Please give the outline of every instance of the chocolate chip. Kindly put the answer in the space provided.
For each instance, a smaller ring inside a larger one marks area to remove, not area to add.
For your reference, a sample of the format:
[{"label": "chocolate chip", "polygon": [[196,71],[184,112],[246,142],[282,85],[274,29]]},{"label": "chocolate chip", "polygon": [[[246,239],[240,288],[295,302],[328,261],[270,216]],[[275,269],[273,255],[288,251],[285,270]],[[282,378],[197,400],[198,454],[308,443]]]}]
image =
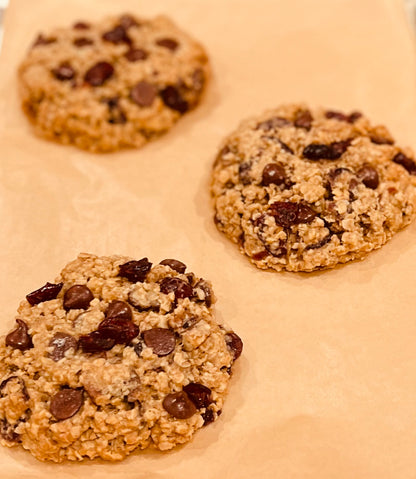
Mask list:
[{"label": "chocolate chip", "polygon": [[203,408],[207,408],[213,401],[211,395],[211,389],[201,384],[197,383],[190,383],[182,388],[187,394],[189,398],[194,404],[198,409]]},{"label": "chocolate chip", "polygon": [[172,269],[176,271],[181,274],[185,273],[186,267],[186,265],[180,261],[179,261],[175,259],[166,259],[162,261],[159,264],[168,266]]},{"label": "chocolate chip", "polygon": [[294,125],[299,128],[303,128],[307,130],[310,130],[311,126],[312,126],[313,118],[309,110],[301,110],[296,113],[295,118]]},{"label": "chocolate chip", "polygon": [[287,152],[291,154],[294,154],[294,152],[287,144],[280,140],[278,140],[279,143],[282,149]]},{"label": "chocolate chip", "polygon": [[[203,279],[202,279],[198,281],[199,282],[195,285],[195,289],[200,289],[203,291],[205,298],[204,300],[207,307],[209,308],[212,304],[212,297],[213,295],[212,290],[208,282]],[[195,295],[193,295],[197,297],[199,296]]]},{"label": "chocolate chip", "polygon": [[370,135],[370,139],[372,143],[380,145],[386,144],[391,145],[393,145],[395,141],[390,138],[388,138],[373,134],[374,135]]},{"label": "chocolate chip", "polygon": [[112,338],[107,336],[101,331],[94,331],[89,334],[80,336],[78,343],[84,353],[92,353],[106,351],[111,349],[115,344],[115,340]]},{"label": "chocolate chip", "polygon": [[170,294],[168,293],[174,292],[176,299],[190,298],[193,294],[193,290],[191,286],[185,281],[179,278],[175,277],[164,277],[160,284],[160,291],[165,294]]},{"label": "chocolate chip", "polygon": [[176,418],[181,419],[187,419],[194,415],[197,411],[195,406],[184,391],[169,394],[165,397],[162,404],[164,409],[171,415]]},{"label": "chocolate chip", "polygon": [[285,170],[281,165],[274,163],[268,163],[264,168],[262,174],[262,185],[267,186],[271,184],[280,185],[285,183],[286,177]]},{"label": "chocolate chip", "polygon": [[232,332],[231,333],[227,333],[225,336],[225,341],[227,345],[227,346],[231,351],[232,352],[234,361],[239,358],[242,352],[243,348],[243,343],[241,339],[236,333]]},{"label": "chocolate chip", "polygon": [[392,161],[404,167],[410,174],[415,175],[416,175],[416,164],[414,160],[410,158],[403,154],[403,153],[399,152],[393,157]]},{"label": "chocolate chip", "polygon": [[348,120],[350,123],[354,123],[357,120],[362,117],[362,113],[358,111],[354,111],[349,115]]},{"label": "chocolate chip", "polygon": [[110,303],[105,313],[106,318],[121,318],[132,321],[132,312],[131,308],[127,302],[116,300]]},{"label": "chocolate chip", "polygon": [[178,90],[173,86],[168,86],[159,93],[165,105],[174,110],[179,112],[179,113],[183,114],[188,111],[189,107],[188,102],[184,99],[182,97]]},{"label": "chocolate chip", "polygon": [[140,81],[131,89],[130,94],[130,99],[138,105],[142,107],[148,107],[152,105],[156,96],[157,91],[155,86],[145,81]]},{"label": "chocolate chip", "polygon": [[63,287],[63,283],[53,284],[48,282],[42,287],[28,294],[26,298],[30,305],[35,305],[47,301],[55,299]]},{"label": "chocolate chip", "polygon": [[77,21],[73,26],[74,29],[81,30],[86,30],[90,29],[90,25],[88,23],[81,21]]},{"label": "chocolate chip", "polygon": [[94,295],[88,287],[84,285],[74,285],[65,292],[63,302],[63,306],[65,310],[76,309],[88,309],[90,302],[94,299]]},{"label": "chocolate chip", "polygon": [[365,186],[372,189],[376,189],[378,187],[379,183],[379,177],[378,173],[376,169],[369,165],[365,165],[357,171],[357,176],[362,182]]},{"label": "chocolate chip", "polygon": [[129,50],[124,54],[124,55],[127,60],[131,62],[134,62],[144,60],[148,57],[148,53],[144,50],[140,48],[133,48]]},{"label": "chocolate chip", "polygon": [[136,354],[140,357],[143,349],[143,345],[142,341],[139,341],[138,343],[134,345],[134,348],[133,348]]},{"label": "chocolate chip", "polygon": [[243,185],[247,185],[251,183],[252,179],[250,175],[251,168],[252,164],[251,162],[243,162],[239,165],[238,172],[239,178],[241,182]]},{"label": "chocolate chip", "polygon": [[211,409],[207,409],[204,413],[201,414],[202,419],[203,417],[204,422],[203,426],[205,426],[214,421],[215,417],[214,418],[214,413]]},{"label": "chocolate chip", "polygon": [[108,317],[102,321],[99,325],[98,330],[102,338],[110,339],[114,340],[115,344],[128,344],[140,333],[139,327],[130,320],[120,317]]},{"label": "chocolate chip", "polygon": [[77,340],[72,336],[66,333],[61,332],[57,332],[50,341],[49,346],[53,348],[52,352],[48,355],[56,362],[64,358],[65,352],[71,349],[77,349]]},{"label": "chocolate chip", "polygon": [[148,347],[152,348],[153,352],[159,356],[165,356],[171,353],[174,349],[176,344],[176,340],[174,332],[172,330],[164,328],[153,328],[142,333],[143,338],[145,343]]},{"label": "chocolate chip", "polygon": [[94,43],[92,39],[85,37],[80,37],[73,40],[74,47],[75,46],[79,48],[83,48],[82,47],[91,45]]},{"label": "chocolate chip", "polygon": [[157,46],[161,46],[168,49],[172,51],[174,51],[178,48],[179,44],[177,41],[171,38],[161,38],[156,41]]},{"label": "chocolate chip", "polygon": [[120,22],[119,22],[122,27],[127,30],[128,29],[134,26],[139,26],[139,24],[134,17],[128,14],[125,14],[120,17]]},{"label": "chocolate chip", "polygon": [[58,421],[67,419],[73,416],[78,412],[81,407],[83,403],[83,390],[67,388],[68,389],[63,389],[53,396],[51,400],[50,407],[50,411],[52,414]]},{"label": "chocolate chip", "polygon": [[112,76],[114,72],[114,68],[110,63],[106,62],[98,62],[93,66],[85,73],[84,78],[85,82],[92,86],[100,86]]},{"label": "chocolate chip", "polygon": [[103,40],[114,44],[118,44],[125,43],[130,44],[132,40],[128,37],[126,29],[121,25],[117,25],[115,28],[103,34],[102,37]]},{"label": "chocolate chip", "polygon": [[32,46],[33,47],[41,46],[44,45],[48,45],[56,42],[56,38],[54,37],[46,37],[41,34],[39,34],[37,38],[35,40]]},{"label": "chocolate chip", "polygon": [[291,125],[291,121],[285,118],[281,117],[273,117],[258,124],[256,128],[256,129],[260,129],[264,131],[268,131],[272,129],[283,127]]},{"label": "chocolate chip", "polygon": [[340,158],[350,145],[351,140],[343,140],[345,141],[334,142],[328,145],[324,144],[318,144],[314,143],[306,146],[303,151],[303,156],[308,159],[315,160],[324,159],[328,159],[332,160]]},{"label": "chocolate chip", "polygon": [[138,261],[134,260],[128,262],[124,264],[119,266],[119,276],[123,277],[127,279],[133,283],[140,282],[144,282],[146,278],[147,274],[150,270],[152,265],[148,260],[149,259],[145,257]]},{"label": "chocolate chip", "polygon": [[291,226],[303,223],[311,223],[317,214],[313,209],[306,205],[297,203],[279,201],[270,205],[269,211],[270,215],[274,217],[276,224],[284,228],[288,228]]},{"label": "chocolate chip", "polygon": [[33,344],[32,339],[28,332],[28,327],[26,323],[22,320],[16,318],[17,328],[12,331],[6,336],[5,341],[6,346],[9,346],[15,349],[20,349],[18,350],[24,351],[33,348]]},{"label": "chocolate chip", "polygon": [[58,67],[52,70],[52,72],[56,79],[61,80],[59,81],[64,81],[73,79],[75,76],[75,71],[71,66],[69,62],[62,62]]},{"label": "chocolate chip", "polygon": [[5,418],[0,420],[0,436],[5,440],[11,443],[16,443],[21,442],[20,435],[15,432],[15,426],[12,426]]},{"label": "chocolate chip", "polygon": [[339,121],[343,121],[348,122],[349,120],[349,119],[348,115],[338,111],[328,111],[325,113],[325,117],[329,119],[335,119]]}]

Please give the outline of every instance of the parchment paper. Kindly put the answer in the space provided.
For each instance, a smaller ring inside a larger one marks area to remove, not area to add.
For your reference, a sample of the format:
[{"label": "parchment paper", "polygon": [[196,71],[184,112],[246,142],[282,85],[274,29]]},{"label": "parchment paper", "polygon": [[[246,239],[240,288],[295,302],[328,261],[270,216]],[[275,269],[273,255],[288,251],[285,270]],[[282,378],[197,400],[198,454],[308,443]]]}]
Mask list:
[{"label": "parchment paper", "polygon": [[[168,453],[145,452],[134,454],[122,463],[42,464],[20,449],[0,448],[1,478],[130,478],[163,479],[330,478],[401,479],[416,478],[416,332],[414,274],[416,265],[415,224],[394,238],[390,243],[363,261],[318,274],[282,274],[257,271],[214,226],[208,190],[211,165],[221,138],[237,126],[240,119],[283,102],[304,100],[312,104],[366,112],[374,121],[387,124],[400,143],[412,145],[416,123],[414,43],[398,0],[70,0],[12,0],[6,18],[4,46],[1,58],[0,93],[1,108],[0,247],[2,273],[0,277],[1,334],[11,329],[18,302],[29,292],[54,279],[59,270],[81,251],[103,254],[125,254],[137,258],[148,256],[154,263],[171,256],[182,260],[196,273],[212,280],[218,297],[217,312],[244,338],[245,350],[236,367],[222,417],[216,423],[198,432],[192,443]],[[130,12],[149,16],[164,12],[202,41],[210,54],[214,76],[203,104],[179,123],[168,135],[142,149],[101,156],[93,155],[35,138],[18,105],[15,70],[36,34],[50,26],[67,25],[78,19],[94,20],[111,13]]]}]

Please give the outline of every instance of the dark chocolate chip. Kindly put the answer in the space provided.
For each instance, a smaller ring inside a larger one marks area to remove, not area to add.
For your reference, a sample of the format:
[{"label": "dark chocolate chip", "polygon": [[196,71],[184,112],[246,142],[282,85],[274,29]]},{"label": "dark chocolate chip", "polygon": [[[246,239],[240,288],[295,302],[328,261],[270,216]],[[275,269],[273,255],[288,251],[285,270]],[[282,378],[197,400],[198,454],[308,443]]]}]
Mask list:
[{"label": "dark chocolate chip", "polygon": [[131,89],[130,93],[130,97],[134,103],[142,107],[148,107],[152,105],[157,94],[157,90],[155,86],[145,81],[140,81]]},{"label": "dark chocolate chip", "polygon": [[162,261],[159,264],[168,266],[172,269],[176,271],[181,274],[185,273],[186,267],[186,265],[180,261],[179,261],[175,259],[166,259]]},{"label": "dark chocolate chip", "polygon": [[241,182],[243,185],[247,185],[251,183],[252,179],[250,175],[250,172],[252,164],[251,162],[244,162],[239,165],[238,174]]},{"label": "dark chocolate chip", "polygon": [[325,113],[325,117],[329,119],[335,119],[339,121],[342,121],[349,122],[349,116],[339,111],[328,111]]},{"label": "dark chocolate chip", "polygon": [[379,176],[377,170],[373,167],[369,165],[365,165],[357,171],[357,176],[362,182],[365,186],[372,189],[376,189],[378,187],[379,183]]},{"label": "dark chocolate chip", "polygon": [[176,344],[176,340],[174,332],[172,330],[164,328],[153,328],[142,333],[143,338],[145,343],[148,347],[152,348],[153,352],[159,356],[165,356],[171,353],[174,349]]},{"label": "dark chocolate chip", "polygon": [[416,164],[414,160],[410,158],[403,154],[403,153],[399,152],[393,157],[392,161],[400,165],[406,169],[410,174],[415,175],[416,175]]},{"label": "dark chocolate chip", "polygon": [[256,129],[260,129],[264,131],[268,131],[272,129],[288,126],[292,124],[288,119],[281,117],[273,117],[258,124],[256,128]]},{"label": "dark chocolate chip", "polygon": [[90,24],[87,23],[82,21],[77,21],[73,26],[74,29],[81,30],[86,30],[90,29]]},{"label": "dark chocolate chip", "polygon": [[81,407],[83,403],[83,390],[67,388],[68,389],[63,389],[53,396],[51,400],[50,407],[50,411],[52,414],[58,421],[67,419],[73,416],[78,412]]},{"label": "dark chocolate chip", "polygon": [[94,296],[90,289],[85,285],[74,285],[65,292],[63,302],[63,306],[65,310],[76,309],[88,309],[90,303],[94,298]]},{"label": "dark chocolate chip", "polygon": [[64,358],[65,352],[71,349],[77,349],[77,340],[72,336],[66,333],[61,332],[57,332],[50,341],[49,346],[53,347],[53,351],[48,355],[56,362]]},{"label": "dark chocolate chip", "polygon": [[100,333],[101,337],[114,340],[115,344],[128,344],[140,333],[139,327],[130,320],[124,318],[118,317],[108,317],[99,324],[98,331]]},{"label": "dark chocolate chip", "polygon": [[210,409],[208,409],[203,413],[201,415],[202,417],[204,421],[203,427],[213,422],[215,418],[214,416],[214,412]]},{"label": "dark chocolate chip", "polygon": [[310,130],[311,126],[312,126],[313,118],[309,110],[301,110],[296,113],[295,118],[294,125],[299,128],[303,128],[307,130]]},{"label": "dark chocolate chip", "polygon": [[85,73],[84,78],[85,82],[92,86],[101,86],[112,76],[114,72],[114,68],[110,63],[106,62],[98,62],[93,66]]},{"label": "dark chocolate chip", "polygon": [[140,48],[132,48],[127,51],[124,55],[126,59],[130,62],[134,62],[144,60],[148,57],[148,53],[144,50]]},{"label": "dark chocolate chip", "polygon": [[133,283],[140,282],[144,282],[146,278],[147,274],[150,270],[152,265],[148,260],[149,259],[145,257],[138,261],[134,260],[128,262],[124,264],[119,266],[119,276],[123,277],[127,279]]},{"label": "dark chocolate chip", "polygon": [[78,343],[84,353],[92,353],[106,351],[111,349],[116,343],[114,339],[105,335],[102,331],[94,331],[88,334],[80,336]]},{"label": "dark chocolate chip", "polygon": [[389,145],[393,145],[395,141],[390,138],[388,138],[377,135],[373,134],[375,135],[370,135],[370,139],[372,143],[380,145],[386,144]]},{"label": "dark chocolate chip", "polygon": [[287,144],[280,140],[278,140],[279,143],[282,149],[287,152],[291,154],[294,154],[294,152]]},{"label": "dark chocolate chip", "polygon": [[176,299],[190,298],[193,294],[193,290],[189,283],[179,278],[175,277],[164,277],[160,284],[160,291],[165,294],[169,294],[170,292],[174,292]]},{"label": "dark chocolate chip", "polygon": [[26,298],[30,305],[35,305],[47,301],[51,300],[56,299],[63,286],[63,283],[53,284],[48,282],[42,287],[28,294]]},{"label": "dark chocolate chip", "polygon": [[334,142],[328,145],[324,144],[318,144],[314,143],[306,146],[303,151],[303,157],[311,160],[328,159],[332,160],[340,158],[350,145],[351,140],[343,140],[345,141]]},{"label": "dark chocolate chip", "polygon": [[177,88],[171,85],[163,89],[160,93],[161,98],[165,105],[174,110],[179,112],[179,113],[183,114],[188,111],[189,107],[188,103],[181,95]]},{"label": "dark chocolate chip", "polygon": [[58,67],[52,70],[52,72],[56,79],[61,80],[59,81],[64,81],[73,79],[75,76],[75,71],[72,67],[69,62],[62,62]]},{"label": "dark chocolate chip", "polygon": [[14,349],[18,349],[22,351],[25,351],[29,349],[33,348],[33,344],[32,339],[28,332],[28,326],[24,321],[20,319],[16,319],[17,327],[16,329],[12,331],[6,336],[5,341],[6,346],[10,346]]},{"label": "dark chocolate chip", "polygon": [[239,358],[242,352],[243,348],[243,343],[241,339],[236,333],[232,332],[225,335],[225,339],[227,346],[231,351],[232,352],[234,361]]},{"label": "dark chocolate chip", "polygon": [[120,21],[119,22],[122,27],[127,30],[128,29],[134,26],[139,26],[139,24],[134,17],[128,14],[125,14],[120,17]]},{"label": "dark chocolate chip", "polygon": [[118,44],[125,43],[130,44],[131,40],[128,36],[126,29],[121,25],[117,25],[115,28],[103,34],[102,37],[103,40],[114,44]]},{"label": "dark chocolate chip", "polygon": [[91,45],[94,43],[92,39],[85,37],[80,37],[73,40],[73,44],[77,47],[80,48]]},{"label": "dark chocolate chip", "polygon": [[211,395],[211,389],[201,384],[197,383],[190,383],[182,388],[187,394],[189,398],[194,404],[198,409],[203,408],[207,408],[213,401]]},{"label": "dark chocolate chip", "polygon": [[11,425],[5,418],[0,420],[0,436],[6,441],[12,443],[16,443],[21,442],[20,435],[15,432],[15,426]]},{"label": "dark chocolate chip", "polygon": [[138,343],[134,345],[134,350],[138,357],[139,356],[140,358],[143,348],[143,343],[144,342],[140,341]]},{"label": "dark chocolate chip", "polygon": [[262,183],[265,187],[271,184],[280,185],[285,183],[286,177],[285,170],[281,165],[274,163],[268,163],[264,168],[262,174]]},{"label": "dark chocolate chip", "polygon": [[[212,304],[212,297],[213,295],[212,290],[208,282],[203,279],[202,279],[198,281],[199,282],[195,285],[195,289],[200,289],[203,291],[205,298],[204,300],[208,309]],[[198,297],[196,294],[194,296]]]},{"label": "dark chocolate chip", "polygon": [[317,215],[315,211],[307,205],[289,202],[284,202],[280,201],[272,204],[269,209],[270,214],[274,217],[276,224],[284,228],[288,228],[291,226],[303,223],[310,223]]},{"label": "dark chocolate chip", "polygon": [[187,419],[194,415],[197,411],[195,406],[184,391],[180,391],[174,393],[168,394],[164,399],[162,404],[164,409],[171,415],[176,418],[181,419]]},{"label": "dark chocolate chip", "polygon": [[169,38],[160,38],[162,39],[158,39],[156,42],[157,45],[168,49],[172,51],[174,51],[178,48],[179,44],[175,39]]},{"label": "dark chocolate chip", "polygon": [[32,46],[33,47],[41,46],[44,45],[48,45],[56,42],[56,38],[54,37],[46,37],[41,34],[39,34]]},{"label": "dark chocolate chip", "polygon": [[123,301],[115,300],[110,303],[105,313],[106,318],[122,318],[131,321],[132,319],[132,312],[131,308],[129,304]]},{"label": "dark chocolate chip", "polygon": [[354,111],[349,115],[348,120],[350,123],[354,123],[357,120],[362,117],[362,113],[358,111]]}]

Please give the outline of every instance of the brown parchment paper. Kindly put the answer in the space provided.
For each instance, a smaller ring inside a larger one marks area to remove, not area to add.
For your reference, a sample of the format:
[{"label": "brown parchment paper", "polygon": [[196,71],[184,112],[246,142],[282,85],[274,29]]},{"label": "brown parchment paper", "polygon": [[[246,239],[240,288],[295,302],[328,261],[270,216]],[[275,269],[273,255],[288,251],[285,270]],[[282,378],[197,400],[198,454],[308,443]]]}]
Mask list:
[{"label": "brown parchment paper", "polygon": [[[42,464],[20,449],[0,448],[0,478],[132,478],[161,479],[330,478],[401,479],[416,478],[416,300],[414,285],[416,263],[415,224],[365,260],[318,274],[279,274],[256,270],[214,227],[208,189],[211,165],[221,138],[246,117],[283,102],[301,100],[348,110],[359,108],[375,121],[386,123],[400,143],[415,145],[416,79],[414,43],[399,0],[12,0],[6,18],[4,45],[0,62],[0,245],[1,267],[0,286],[1,334],[12,328],[18,303],[27,293],[52,280],[61,268],[81,251],[103,254],[124,254],[139,258],[147,255],[155,263],[166,257],[180,258],[194,272],[212,280],[218,297],[217,313],[233,326],[246,343],[243,355],[237,364],[222,417],[214,424],[198,432],[192,443],[168,453],[138,452],[121,463]],[[19,108],[16,80],[16,68],[36,34],[49,26],[68,25],[79,19],[98,19],[106,14],[128,12],[149,16],[165,12],[204,43],[212,60],[213,78],[202,106],[184,118],[168,135],[140,150],[97,156],[35,138]]]}]

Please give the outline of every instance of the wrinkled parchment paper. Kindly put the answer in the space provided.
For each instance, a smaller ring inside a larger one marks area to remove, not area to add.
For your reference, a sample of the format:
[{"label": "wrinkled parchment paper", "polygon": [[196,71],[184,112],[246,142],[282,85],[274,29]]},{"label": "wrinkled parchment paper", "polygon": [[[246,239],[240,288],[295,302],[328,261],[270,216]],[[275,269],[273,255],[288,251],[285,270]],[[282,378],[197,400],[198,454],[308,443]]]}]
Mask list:
[{"label": "wrinkled parchment paper", "polygon": [[[0,277],[1,334],[13,328],[16,305],[29,292],[52,280],[61,268],[81,251],[99,254],[124,254],[157,262],[169,256],[183,260],[197,274],[212,280],[218,297],[217,312],[244,338],[245,350],[236,367],[222,417],[214,424],[198,432],[192,443],[168,453],[138,452],[121,463],[109,464],[98,461],[59,465],[40,463],[24,450],[0,448],[1,478],[126,478],[167,479],[330,478],[401,479],[416,478],[416,299],[414,288],[416,260],[415,225],[410,227],[364,261],[316,274],[270,273],[255,269],[214,226],[208,190],[211,164],[220,141],[242,118],[283,102],[300,100],[347,110],[360,109],[377,122],[386,123],[400,143],[414,145],[416,86],[414,44],[399,0],[12,0],[6,18],[4,45],[0,65],[0,219],[0,249],[2,273]],[[168,135],[140,150],[97,156],[35,138],[19,107],[15,70],[37,32],[55,26],[129,11],[146,16],[164,12],[205,44],[212,62],[213,79],[202,106],[184,118]]]}]

